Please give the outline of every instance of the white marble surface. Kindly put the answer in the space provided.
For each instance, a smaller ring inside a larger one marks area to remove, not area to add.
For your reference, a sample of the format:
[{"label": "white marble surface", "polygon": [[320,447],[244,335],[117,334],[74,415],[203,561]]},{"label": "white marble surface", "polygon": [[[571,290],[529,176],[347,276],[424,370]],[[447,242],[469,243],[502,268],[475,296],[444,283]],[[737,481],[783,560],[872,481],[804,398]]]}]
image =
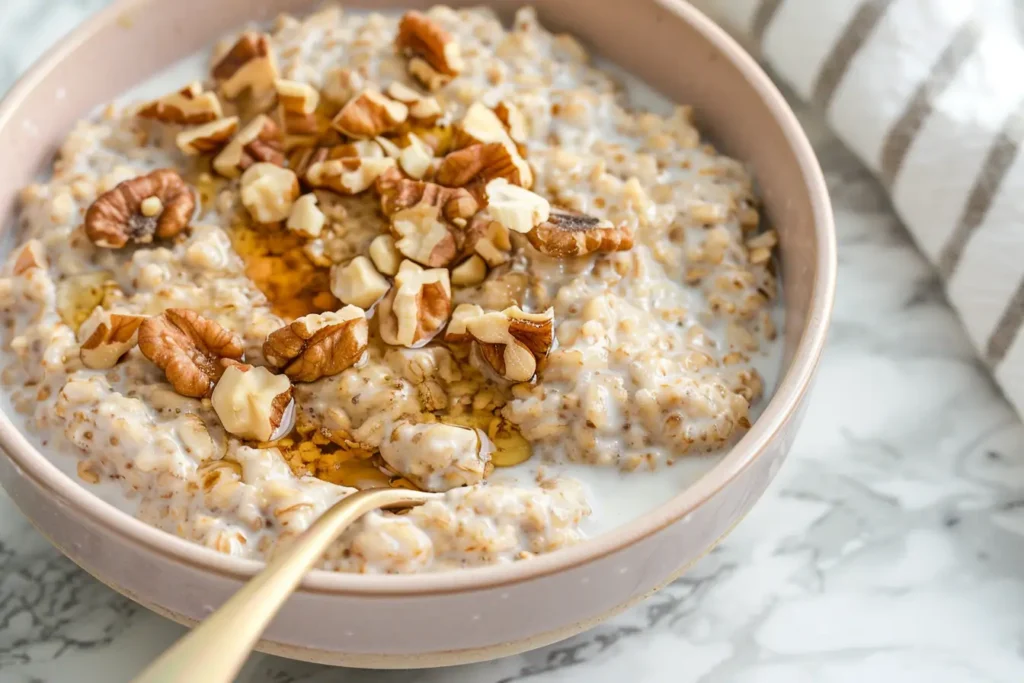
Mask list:
[{"label": "white marble surface", "polygon": [[[896,221],[881,189],[848,153],[810,117],[804,116],[827,174],[836,208],[840,247],[840,278],[833,331],[806,422],[789,460],[766,497],[724,543],[683,578],[637,608],[585,634],[546,649],[485,664],[425,672],[374,672],[332,669],[261,655],[252,657],[239,680],[249,683],[353,681],[370,683],[630,681],[649,683],[1018,683],[1024,679],[1024,431],[974,357],[933,276]],[[0,681],[124,682],[183,632],[181,628],[131,603],[89,577],[51,548],[0,492]],[[0,92],[46,47],[106,0],[0,0]]]}]

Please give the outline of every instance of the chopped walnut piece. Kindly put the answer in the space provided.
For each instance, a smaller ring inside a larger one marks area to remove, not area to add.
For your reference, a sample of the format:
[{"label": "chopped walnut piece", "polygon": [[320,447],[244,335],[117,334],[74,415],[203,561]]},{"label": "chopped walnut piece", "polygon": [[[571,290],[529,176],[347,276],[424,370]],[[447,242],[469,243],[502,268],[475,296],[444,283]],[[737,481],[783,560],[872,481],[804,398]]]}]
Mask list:
[{"label": "chopped walnut piece", "polygon": [[[150,173],[122,182],[96,199],[85,214],[84,227],[86,234],[95,245],[108,248],[121,248],[130,241],[139,244],[151,243],[154,238],[170,238],[180,233],[187,227],[195,209],[195,198],[193,192],[176,172],[170,169],[159,169]],[[146,216],[143,212],[143,202],[154,196],[160,201],[162,209],[156,214]]]},{"label": "chopped walnut piece", "polygon": [[559,258],[581,256],[596,252],[628,251],[633,245],[633,231],[627,226],[614,226],[610,223],[585,214],[552,207],[548,220],[538,225],[527,234],[532,245],[542,253]]},{"label": "chopped walnut piece", "polygon": [[473,341],[467,330],[466,325],[467,321],[478,317],[484,315],[484,309],[478,305],[474,304],[463,303],[458,305],[453,312],[444,334],[444,341],[448,343],[463,343]]},{"label": "chopped walnut piece", "polygon": [[239,131],[235,136],[213,160],[213,167],[216,172],[227,178],[237,177],[252,164],[259,162],[271,163],[280,166],[284,164],[284,156],[282,152],[282,138],[280,129],[267,115],[259,115]]},{"label": "chopped walnut piece", "polygon": [[38,239],[31,239],[22,246],[14,260],[12,271],[13,275],[20,275],[32,269],[39,268],[47,268],[47,262],[42,244]]},{"label": "chopped walnut piece", "polygon": [[422,95],[406,85],[396,81],[391,83],[386,90],[387,96],[406,105],[409,110],[409,118],[413,120],[420,125],[432,125],[440,118],[443,113],[441,105],[435,97]]},{"label": "chopped walnut piece", "polygon": [[304,181],[310,167],[314,164],[321,162],[339,159],[362,158],[377,159],[385,156],[381,147],[375,140],[357,140],[352,142],[337,145],[306,147],[300,147],[291,151],[288,158],[288,166]]},{"label": "chopped walnut piece", "polygon": [[451,284],[454,286],[474,286],[483,282],[486,278],[488,270],[487,262],[478,254],[474,254],[451,270]]},{"label": "chopped walnut piece", "polygon": [[388,344],[416,348],[425,345],[444,328],[451,311],[451,293],[448,270],[440,268],[426,270],[411,261],[403,261],[388,293],[378,304],[379,329],[382,340]]},{"label": "chopped walnut piece", "polygon": [[546,199],[524,188],[511,184],[503,178],[498,178],[489,182],[485,189],[488,205],[487,211],[493,219],[514,232],[528,233],[536,226],[548,220],[550,213],[550,205]]},{"label": "chopped walnut piece", "polygon": [[292,170],[269,163],[257,163],[249,167],[241,176],[240,199],[254,220],[260,223],[271,223],[287,219],[292,211],[293,204],[300,192],[298,179]]},{"label": "chopped walnut piece", "polygon": [[321,234],[325,221],[325,216],[317,205],[316,194],[310,193],[301,196],[294,202],[286,224],[287,229],[308,238],[316,238]]},{"label": "chopped walnut piece", "polygon": [[375,268],[370,259],[364,256],[357,256],[343,266],[333,266],[331,281],[331,291],[343,303],[357,306],[368,311],[390,289],[390,283]]},{"label": "chopped walnut piece", "polygon": [[516,305],[499,312],[492,312],[465,320],[466,331],[479,345],[482,357],[494,371],[506,379],[515,382],[529,382],[536,374],[538,363],[549,354],[554,339],[553,308],[538,314],[525,313]]},{"label": "chopped walnut piece", "polygon": [[409,144],[401,150],[398,158],[399,164],[404,172],[414,179],[422,179],[430,167],[433,161],[433,150],[414,134],[408,134]]},{"label": "chopped walnut piece", "polygon": [[319,92],[307,83],[283,79],[277,79],[274,84],[280,108],[280,118],[287,133],[294,135],[309,135],[318,133],[318,123],[316,112],[319,102]]},{"label": "chopped walnut piece", "polygon": [[349,305],[336,312],[310,314],[300,318],[270,334],[263,346],[264,357],[273,368],[281,370],[293,380],[300,382],[311,382],[324,377],[338,374],[356,363],[362,356],[368,345],[368,323],[363,309]]},{"label": "chopped walnut piece", "polygon": [[395,424],[380,445],[380,456],[391,469],[408,479],[423,490],[441,492],[461,486],[471,486],[482,482],[488,470],[493,445],[483,430],[438,422],[418,424],[403,420]]},{"label": "chopped walnut piece", "polygon": [[[410,62],[418,60],[430,68],[432,72],[449,80],[463,70],[464,64],[459,46],[452,36],[439,25],[421,12],[413,10],[406,13],[401,19],[395,42],[397,48],[412,58]],[[424,82],[428,86],[441,84]],[[425,79],[414,73],[421,81]]]},{"label": "chopped walnut piece", "polygon": [[163,96],[144,105],[135,114],[141,118],[152,119],[167,123],[190,125],[202,124],[219,119],[222,115],[221,105],[215,93],[203,91],[202,83],[194,82],[180,90]]},{"label": "chopped walnut piece", "polygon": [[191,156],[216,153],[227,145],[238,129],[238,118],[233,116],[216,120],[178,133],[175,139],[176,146],[185,154]]},{"label": "chopped walnut piece", "polygon": [[138,331],[138,343],[142,354],[163,370],[168,380],[177,393],[186,396],[200,398],[209,396],[215,383],[231,361],[241,361],[244,349],[241,339],[218,324],[189,309],[172,308],[142,322]]},{"label": "chopped walnut piece", "polygon": [[381,174],[395,166],[395,159],[385,157],[383,158],[341,158],[314,163],[309,166],[305,174],[305,180],[312,187],[329,189],[342,194],[357,194],[370,188]]},{"label": "chopped walnut piece", "polygon": [[441,208],[421,203],[409,208],[398,211],[391,218],[391,228],[395,241],[395,247],[404,256],[424,266],[433,268],[446,266],[453,261],[458,252],[458,244],[455,232],[441,216]]},{"label": "chopped walnut piece", "polygon": [[226,98],[234,99],[248,89],[255,97],[273,92],[278,73],[274,55],[270,48],[269,39],[267,35],[246,30],[213,68],[212,74]]},{"label": "chopped walnut piece", "polygon": [[352,69],[340,67],[334,67],[325,74],[323,86],[321,92],[326,99],[340,106],[349,101],[353,96],[364,88],[364,80],[359,72]]},{"label": "chopped walnut piece", "polygon": [[423,85],[428,91],[433,92],[439,90],[451,82],[452,76],[437,71],[424,59],[420,57],[412,57],[408,62],[407,69],[409,74]]},{"label": "chopped walnut piece", "polygon": [[525,144],[528,137],[529,131],[528,125],[525,117],[519,109],[512,103],[505,101],[501,101],[494,107],[493,111],[505,128],[512,140],[519,145]]},{"label": "chopped walnut piece", "polygon": [[511,140],[507,141],[473,145],[451,152],[443,158],[434,178],[437,183],[453,187],[462,187],[477,179],[488,182],[496,178],[502,178],[513,184],[528,188],[532,186],[533,174],[528,163],[520,156]]},{"label": "chopped walnut piece", "polygon": [[505,125],[496,112],[490,109],[481,102],[474,102],[465,112],[462,119],[456,124],[455,147],[457,149],[476,144],[483,144],[513,142]]},{"label": "chopped walnut piece", "polygon": [[387,216],[393,216],[396,212],[421,204],[440,207],[445,218],[454,223],[467,220],[477,213],[479,205],[473,195],[463,188],[449,188],[433,183],[407,179],[396,169],[390,169],[377,178],[375,187],[380,197],[382,212]]},{"label": "chopped walnut piece", "polygon": [[482,212],[473,219],[466,231],[462,252],[478,254],[490,267],[495,267],[509,261],[512,245],[509,231],[505,226],[489,217],[486,212]]},{"label": "chopped walnut piece", "polygon": [[235,362],[226,369],[213,390],[211,397],[212,405],[225,430],[234,435],[244,439],[262,442],[273,441],[289,432],[294,421],[293,389],[288,377],[273,374],[265,368]]},{"label": "chopped walnut piece", "polygon": [[139,327],[146,318],[142,316],[116,312],[97,307],[77,331],[80,342],[80,358],[86,367],[96,369],[112,368],[137,344]]},{"label": "chopped walnut piece", "polygon": [[375,267],[379,272],[389,276],[394,276],[397,272],[403,258],[396,248],[394,238],[390,235],[379,235],[371,241],[368,251],[369,256]]},{"label": "chopped walnut piece", "polygon": [[368,88],[347,102],[330,124],[340,132],[352,138],[373,138],[398,128],[408,118],[408,108],[405,104],[389,98],[376,90]]}]

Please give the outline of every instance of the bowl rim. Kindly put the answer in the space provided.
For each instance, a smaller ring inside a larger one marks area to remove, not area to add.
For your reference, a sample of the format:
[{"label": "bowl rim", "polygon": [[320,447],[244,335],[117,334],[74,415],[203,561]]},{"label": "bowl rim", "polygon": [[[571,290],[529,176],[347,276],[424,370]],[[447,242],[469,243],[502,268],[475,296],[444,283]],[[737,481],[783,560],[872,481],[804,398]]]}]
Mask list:
[{"label": "bowl rim", "polygon": [[[631,521],[571,546],[515,563],[409,575],[367,575],[315,569],[307,573],[297,591],[354,596],[420,596],[468,592],[521,583],[589,563],[633,545],[681,519],[716,494],[760,456],[793,416],[809,389],[826,340],[834,299],[837,264],[834,221],[825,180],[808,138],[785,99],[754,59],[724,30],[685,0],[657,0],[703,36],[725,58],[730,60],[774,116],[795,157],[811,202],[817,251],[809,310],[791,362],[760,417],[724,458],[690,486],[652,510]],[[261,561],[228,556],[152,526],[99,498],[71,478],[33,446],[5,412],[0,410],[0,444],[19,472],[53,496],[59,504],[69,506],[95,525],[177,563],[243,582],[264,568]],[[45,54],[15,84],[0,103],[0,127],[8,123],[28,93],[42,79],[102,27],[155,0],[117,0],[91,17]]]}]

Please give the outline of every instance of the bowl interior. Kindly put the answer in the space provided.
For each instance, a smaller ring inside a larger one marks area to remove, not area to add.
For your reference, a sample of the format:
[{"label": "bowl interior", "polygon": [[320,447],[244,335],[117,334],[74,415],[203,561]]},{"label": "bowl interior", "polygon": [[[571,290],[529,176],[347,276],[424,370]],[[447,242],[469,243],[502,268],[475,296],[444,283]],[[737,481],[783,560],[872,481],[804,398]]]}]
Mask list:
[{"label": "bowl interior", "polygon": [[[700,129],[727,153],[746,162],[754,169],[768,217],[779,233],[785,315],[783,372],[780,383],[760,419],[727,456],[692,486],[649,514],[588,542],[512,567],[489,567],[459,571],[461,584],[513,576],[547,571],[621,547],[682,516],[725,485],[764,448],[792,414],[808,386],[824,341],[832,297],[835,254],[827,193],[811,149],[783,99],[752,60],[717,27],[685,3],[670,0],[604,1],[583,4],[576,0],[549,0],[536,6],[541,19],[551,29],[569,31],[602,56],[630,71],[674,101],[694,105]],[[57,145],[76,120],[166,66],[206,46],[225,33],[250,21],[266,21],[282,11],[303,12],[313,4],[307,0],[221,0],[212,4],[203,0],[122,0],[62,41],[12,90],[0,108],[0,145],[9,162],[0,166],[0,229],[12,231],[19,189],[33,180],[51,161]],[[149,527],[96,498],[58,470],[30,446],[5,415],[0,415],[0,443],[26,473],[103,525],[208,567],[243,575],[258,570],[259,563],[223,556]],[[438,576],[382,577],[347,576],[315,571],[306,583],[329,589],[394,586],[427,588]],[[344,5],[351,8],[427,7],[433,2],[355,0]],[[523,0],[499,0],[487,3],[509,17]],[[449,0],[455,6],[482,3]]]}]

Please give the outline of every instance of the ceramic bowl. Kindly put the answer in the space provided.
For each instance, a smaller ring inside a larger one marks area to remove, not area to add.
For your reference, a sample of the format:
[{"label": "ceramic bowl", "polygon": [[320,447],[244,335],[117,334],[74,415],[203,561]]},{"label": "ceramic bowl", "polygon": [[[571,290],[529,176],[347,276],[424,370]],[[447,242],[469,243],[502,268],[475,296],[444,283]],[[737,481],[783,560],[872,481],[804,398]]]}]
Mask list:
[{"label": "ceramic bowl", "polygon": [[[833,225],[825,184],[809,143],[782,97],[752,59],[718,27],[685,3],[674,0],[549,0],[536,5],[542,21],[551,28],[571,31],[595,51],[630,70],[674,100],[694,105],[702,130],[724,151],[751,164],[769,217],[780,233],[780,259],[785,308],[784,375],[760,419],[719,464],[668,502],[617,529],[567,549],[514,564],[423,575],[369,576],[313,571],[267,630],[260,649],[289,657],[356,666],[411,667],[459,663],[507,655],[566,638],[628,607],[677,577],[728,532],[754,504],[777,471],[794,438],[825,338],[833,297],[836,263]],[[76,119],[150,75],[248,21],[269,19],[282,11],[306,11],[304,0],[123,0],[106,9],[62,41],[19,82],[0,106],[0,146],[7,160],[0,167],[0,225],[10,231],[18,190],[49,164],[56,147]],[[61,551],[100,580],[139,603],[186,625],[201,619],[262,567],[258,562],[229,557],[154,529],[105,503],[63,473],[27,441],[6,415],[0,415],[0,481],[23,512]],[[361,0],[347,6],[415,6],[427,3]],[[522,0],[489,3],[508,15]]]}]

